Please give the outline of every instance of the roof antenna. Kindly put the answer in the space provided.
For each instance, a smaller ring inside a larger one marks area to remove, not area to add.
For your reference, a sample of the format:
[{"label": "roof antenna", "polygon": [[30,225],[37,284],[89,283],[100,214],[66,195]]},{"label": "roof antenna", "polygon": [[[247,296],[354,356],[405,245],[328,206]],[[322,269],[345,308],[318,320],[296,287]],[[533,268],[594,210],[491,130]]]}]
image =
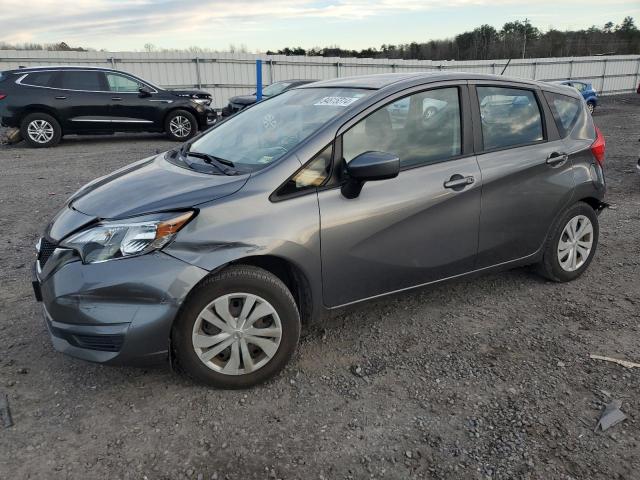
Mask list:
[{"label": "roof antenna", "polygon": [[510,63],[512,59],[510,57],[507,62],[500,75],[503,75]]}]

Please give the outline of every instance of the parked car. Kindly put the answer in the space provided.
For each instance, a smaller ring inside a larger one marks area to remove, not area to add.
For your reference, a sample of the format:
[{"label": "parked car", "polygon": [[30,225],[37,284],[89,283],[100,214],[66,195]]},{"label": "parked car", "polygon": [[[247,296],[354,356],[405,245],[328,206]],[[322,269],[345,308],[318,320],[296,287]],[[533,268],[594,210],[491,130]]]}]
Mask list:
[{"label": "parked car", "polygon": [[567,80],[565,81],[557,82],[558,84],[569,86],[574,88],[580,92],[585,100],[590,113],[594,112],[597,106],[598,102],[598,96],[596,90],[592,86],[592,84],[584,82],[571,80]]},{"label": "parked car", "polygon": [[211,115],[211,95],[204,91],[178,90],[166,90],[128,73],[110,69],[90,67],[32,67],[0,72],[0,121],[4,126],[20,128],[23,139],[32,147],[48,147],[56,145],[65,134],[111,134],[117,132],[165,132],[173,140],[184,141],[194,136],[199,129],[206,129]]},{"label": "parked car", "polygon": [[[55,349],[87,360],[111,364],[143,363],[167,358],[194,379],[217,387],[244,388],[265,380],[279,372],[295,352],[302,324],[319,319],[325,312],[386,295],[471,275],[533,264],[544,277],[557,282],[573,281],[587,269],[595,254],[599,233],[598,215],[605,206],[605,142],[577,92],[562,86],[481,74],[433,73],[378,75],[336,79],[295,88],[226,120],[177,149],[144,159],[86,185],[73,195],[46,229],[38,247],[34,285]],[[447,103],[436,115],[425,118],[427,99]],[[400,102],[409,102],[405,117],[392,122],[390,111]]]},{"label": "parked car", "polygon": [[[221,116],[226,117],[232,115],[257,102],[257,96],[255,92],[250,95],[235,96],[230,98],[227,106],[222,109]],[[314,82],[316,80],[286,80],[284,81],[275,82],[263,89],[262,95],[264,99],[266,99],[302,85]]]}]

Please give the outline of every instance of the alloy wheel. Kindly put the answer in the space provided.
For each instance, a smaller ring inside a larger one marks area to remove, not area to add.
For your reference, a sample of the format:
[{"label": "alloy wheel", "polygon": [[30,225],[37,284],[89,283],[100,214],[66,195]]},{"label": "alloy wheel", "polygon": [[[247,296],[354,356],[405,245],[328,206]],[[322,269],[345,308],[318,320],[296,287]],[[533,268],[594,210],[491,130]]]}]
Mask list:
[{"label": "alloy wheel", "polygon": [[575,271],[582,267],[589,257],[593,246],[594,234],[593,226],[589,218],[583,215],[579,215],[570,219],[563,230],[558,243],[557,251],[557,255],[560,266],[566,271],[571,272]]},{"label": "alloy wheel", "polygon": [[266,300],[256,295],[242,292],[228,294],[218,297],[204,308],[197,317],[192,333],[192,345],[198,357],[208,368],[226,375],[242,375],[251,373],[265,366],[275,355],[278,350],[282,336],[282,326],[281,321],[274,307]]},{"label": "alloy wheel", "polygon": [[189,119],[181,115],[178,115],[171,119],[169,126],[171,133],[177,137],[183,138],[188,136],[191,132],[192,127],[191,123]]},{"label": "alloy wheel", "polygon": [[40,144],[44,144],[49,142],[53,139],[54,135],[54,128],[48,121],[39,119],[29,122],[27,129],[27,133],[30,139],[35,142]]}]

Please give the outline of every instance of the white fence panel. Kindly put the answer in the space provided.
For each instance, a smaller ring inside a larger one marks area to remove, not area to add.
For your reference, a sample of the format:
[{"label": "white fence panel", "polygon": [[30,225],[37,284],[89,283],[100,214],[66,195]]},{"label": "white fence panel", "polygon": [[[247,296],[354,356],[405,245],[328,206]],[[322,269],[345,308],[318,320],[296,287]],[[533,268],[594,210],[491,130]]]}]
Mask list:
[{"label": "white fence panel", "polygon": [[200,54],[164,52],[143,53],[139,52],[74,52],[18,51],[0,51],[0,71],[23,66],[48,65],[73,65],[109,67],[129,72],[166,88],[201,88],[212,93],[215,107],[224,107],[230,96],[254,93],[256,81],[255,59],[263,59],[262,75],[264,85],[287,79],[307,79],[320,80],[346,76],[382,73],[430,71],[456,71],[499,75],[507,67],[503,75],[547,81],[573,79],[590,82],[602,95],[634,91],[640,81],[640,55],[529,59],[514,59],[507,65],[507,60],[448,61],[385,59],[370,59],[241,54],[237,53],[206,53]]}]

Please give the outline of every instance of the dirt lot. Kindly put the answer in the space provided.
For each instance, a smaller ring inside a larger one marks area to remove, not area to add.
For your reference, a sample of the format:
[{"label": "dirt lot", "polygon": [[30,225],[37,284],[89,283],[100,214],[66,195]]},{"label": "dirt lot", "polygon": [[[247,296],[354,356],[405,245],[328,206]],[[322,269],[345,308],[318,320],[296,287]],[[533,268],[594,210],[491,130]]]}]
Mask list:
[{"label": "dirt lot", "polygon": [[[589,359],[590,352],[640,362],[640,178],[634,167],[639,152],[640,100],[636,95],[605,100],[595,116],[608,141],[607,177],[612,208],[601,215],[601,241],[596,259],[585,276],[570,284],[547,283],[525,269],[444,285],[362,306],[305,330],[299,352],[285,372],[266,385],[247,391],[217,391],[194,385],[165,368],[143,369],[104,367],[65,357],[53,350],[31,290],[30,268],[38,235],[69,194],[88,181],[132,161],[174,146],[160,136],[70,138],[52,150],[32,150],[22,146],[0,147],[0,391],[8,394],[15,426],[0,430],[0,478],[263,479],[423,478],[640,479],[640,370]],[[615,397],[629,419],[604,433],[593,433],[602,406]]]}]

